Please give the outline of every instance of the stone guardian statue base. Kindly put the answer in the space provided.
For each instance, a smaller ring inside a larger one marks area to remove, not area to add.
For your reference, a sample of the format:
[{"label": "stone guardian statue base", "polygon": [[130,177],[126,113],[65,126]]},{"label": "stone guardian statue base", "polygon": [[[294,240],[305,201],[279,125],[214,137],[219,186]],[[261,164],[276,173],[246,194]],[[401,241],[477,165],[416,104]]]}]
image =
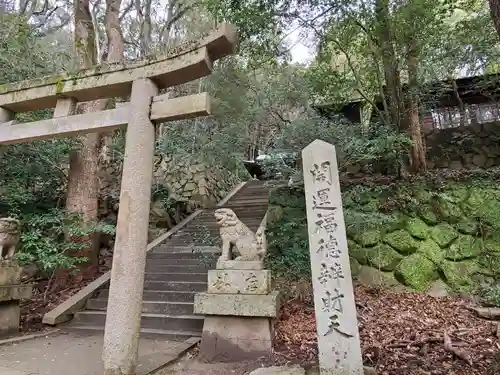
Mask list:
[{"label": "stone guardian statue base", "polygon": [[[279,292],[272,291],[271,272],[264,269],[263,261],[266,251],[265,231],[266,215],[256,233],[251,232],[237,217],[231,209],[222,208],[215,211],[215,216],[220,226],[220,233],[222,241],[222,254],[215,269],[208,272],[208,288],[206,293],[195,294],[194,313],[205,315],[205,319],[200,348],[200,356],[208,362],[228,362],[259,358],[272,354],[274,331],[274,320],[279,310],[280,303]],[[232,260],[232,250],[238,250],[239,256]]]},{"label": "stone guardian statue base", "polygon": [[32,285],[21,284],[21,280],[22,268],[13,261],[13,257],[15,253],[15,249],[19,241],[20,235],[20,221],[10,218],[0,218],[0,310],[0,337],[7,336],[19,332],[20,320],[20,307],[19,303],[20,299],[26,299],[31,297],[32,293]]}]

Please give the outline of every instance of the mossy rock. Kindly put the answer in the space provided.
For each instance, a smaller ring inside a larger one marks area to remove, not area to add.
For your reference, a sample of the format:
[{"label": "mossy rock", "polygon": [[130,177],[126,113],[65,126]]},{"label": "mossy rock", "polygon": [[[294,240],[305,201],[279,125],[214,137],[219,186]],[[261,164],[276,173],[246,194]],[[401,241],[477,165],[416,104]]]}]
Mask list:
[{"label": "mossy rock", "polygon": [[364,265],[368,264],[368,255],[367,257],[368,250],[360,246],[355,242],[351,240],[348,240],[348,252],[350,257],[356,259],[360,264]]},{"label": "mossy rock", "polygon": [[457,224],[456,227],[459,232],[463,234],[473,235],[477,234],[478,228],[478,224],[476,220],[466,218]]},{"label": "mossy rock", "polygon": [[381,238],[381,234],[379,230],[373,229],[369,230],[366,230],[356,234],[354,237],[354,239],[357,243],[363,247],[371,247],[376,245],[380,242]]},{"label": "mossy rock", "polygon": [[431,237],[439,246],[443,248],[449,246],[453,240],[454,240],[458,237],[458,233],[454,229],[452,226],[446,223],[441,223],[431,229],[430,234],[431,232]]},{"label": "mossy rock", "polygon": [[409,234],[416,238],[424,240],[425,239],[429,238],[430,233],[429,232],[429,228],[425,222],[418,218],[410,218],[407,222],[406,227]]},{"label": "mossy rock", "polygon": [[383,272],[375,268],[368,266],[362,266],[360,272],[357,276],[357,281],[362,284],[366,285],[377,286],[391,287],[400,286],[400,283],[396,279],[393,272]]},{"label": "mossy rock", "polygon": [[361,269],[362,265],[353,257],[350,257],[350,264],[351,276],[353,277],[357,277],[361,271]]},{"label": "mossy rock", "polygon": [[444,250],[440,248],[438,244],[434,240],[429,239],[419,243],[419,248],[418,246],[417,252],[428,259],[437,264],[441,263],[445,259],[445,254]]},{"label": "mossy rock", "polygon": [[451,187],[451,189],[447,190],[446,189],[446,193],[452,196],[454,202],[457,203],[463,202],[467,200],[470,194],[469,187],[462,184],[456,184]]},{"label": "mossy rock", "polygon": [[485,202],[484,206],[483,206],[478,210],[477,215],[481,221],[486,223],[496,229],[500,229],[500,201],[494,201],[490,200],[490,201]]},{"label": "mossy rock", "polygon": [[457,223],[463,220],[464,215],[459,206],[447,200],[440,198],[438,208],[439,214],[443,219],[450,223]]},{"label": "mossy rock", "polygon": [[380,244],[372,248],[367,249],[367,254],[368,264],[380,270],[385,271],[390,271],[394,270],[397,265],[403,257],[393,249],[389,246],[385,244]]},{"label": "mossy rock", "polygon": [[431,225],[436,225],[439,221],[439,220],[433,209],[430,205],[423,205],[419,210],[419,216],[426,224]]},{"label": "mossy rock", "polygon": [[384,242],[389,245],[400,253],[406,255],[410,254],[415,252],[418,247],[418,242],[405,230],[402,229],[388,234],[384,238]]},{"label": "mossy rock", "polygon": [[470,194],[464,205],[467,209],[472,211],[471,214],[475,215],[484,205],[485,204],[483,191],[480,189],[472,188],[471,187]]},{"label": "mossy rock", "polygon": [[495,234],[494,236],[490,236],[484,240],[484,241],[483,245],[486,250],[491,252],[500,253],[500,235]]},{"label": "mossy rock", "polygon": [[487,253],[479,256],[477,262],[480,268],[480,272],[486,275],[498,278],[500,275],[500,253]]},{"label": "mossy rock", "polygon": [[473,258],[478,256],[481,250],[482,246],[482,240],[468,235],[460,235],[450,246],[446,251],[445,254],[446,259],[457,261]]},{"label": "mossy rock", "polygon": [[413,194],[414,197],[421,203],[429,203],[433,198],[433,194],[428,191],[425,186],[419,186],[418,190],[416,190]]},{"label": "mossy rock", "polygon": [[474,262],[469,261],[461,262],[456,262],[444,260],[440,265],[440,271],[444,277],[447,284],[454,289],[461,289],[461,288],[470,286],[474,283],[472,277],[478,270],[478,265]]},{"label": "mossy rock", "polygon": [[384,217],[384,224],[383,224],[386,233],[395,231],[400,229],[404,229],[406,225],[408,218],[407,216],[400,213],[396,213],[392,215],[386,215],[386,217]]},{"label": "mossy rock", "polygon": [[415,253],[403,259],[398,265],[395,271],[395,276],[398,281],[418,291],[424,291],[428,289],[434,281],[439,278],[438,270],[435,264],[426,257],[419,253]]},{"label": "mossy rock", "polygon": [[359,208],[360,211],[366,213],[379,212],[380,204],[378,199],[372,199],[360,207]]}]

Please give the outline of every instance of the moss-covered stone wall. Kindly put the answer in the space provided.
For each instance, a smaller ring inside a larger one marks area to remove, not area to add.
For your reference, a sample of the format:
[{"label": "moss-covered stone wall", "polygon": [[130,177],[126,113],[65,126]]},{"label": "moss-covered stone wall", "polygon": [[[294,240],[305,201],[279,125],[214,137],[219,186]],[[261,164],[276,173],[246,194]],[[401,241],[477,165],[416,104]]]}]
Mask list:
[{"label": "moss-covered stone wall", "polygon": [[[422,292],[440,285],[456,289],[470,286],[473,282],[500,276],[500,192],[496,182],[480,180],[459,182],[455,181],[433,183],[417,182],[386,186],[374,185],[357,185],[343,188],[343,202],[352,273],[360,282],[408,287]],[[307,277],[309,272],[307,225],[303,186],[293,187],[277,187],[271,190],[268,232],[269,252],[267,263],[278,272]]]}]

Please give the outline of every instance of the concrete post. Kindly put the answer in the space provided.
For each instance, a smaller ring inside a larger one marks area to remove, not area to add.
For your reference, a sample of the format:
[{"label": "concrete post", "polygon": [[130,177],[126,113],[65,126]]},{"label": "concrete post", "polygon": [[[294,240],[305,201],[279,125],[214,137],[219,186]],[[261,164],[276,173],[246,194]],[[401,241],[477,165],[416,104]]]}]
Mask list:
[{"label": "concrete post", "polygon": [[138,79],[133,82],[130,105],[130,118],[126,135],[126,145],[122,176],[121,191],[109,295],[106,318],[103,353],[105,375],[134,375],[137,361],[145,267],[152,179],[155,138],[155,129],[149,118],[152,97],[158,94],[157,86],[149,79]]}]

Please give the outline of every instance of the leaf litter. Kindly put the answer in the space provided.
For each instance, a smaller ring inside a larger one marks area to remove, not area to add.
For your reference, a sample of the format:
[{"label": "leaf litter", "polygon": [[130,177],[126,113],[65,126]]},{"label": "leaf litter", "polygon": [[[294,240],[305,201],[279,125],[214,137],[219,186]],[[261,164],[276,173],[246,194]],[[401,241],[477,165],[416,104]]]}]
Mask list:
[{"label": "leaf litter", "polygon": [[[469,302],[461,298],[447,297],[432,297],[425,294],[409,292],[397,292],[375,287],[356,285],[355,290],[359,328],[364,364],[375,368],[378,375],[491,375],[500,374],[500,341],[497,335],[497,323],[479,318],[469,309]],[[304,364],[317,362],[318,353],[314,309],[311,298],[304,301],[290,300],[282,309],[276,327],[276,351],[283,361],[300,362]],[[495,369],[493,363],[495,357],[499,367]]]}]

